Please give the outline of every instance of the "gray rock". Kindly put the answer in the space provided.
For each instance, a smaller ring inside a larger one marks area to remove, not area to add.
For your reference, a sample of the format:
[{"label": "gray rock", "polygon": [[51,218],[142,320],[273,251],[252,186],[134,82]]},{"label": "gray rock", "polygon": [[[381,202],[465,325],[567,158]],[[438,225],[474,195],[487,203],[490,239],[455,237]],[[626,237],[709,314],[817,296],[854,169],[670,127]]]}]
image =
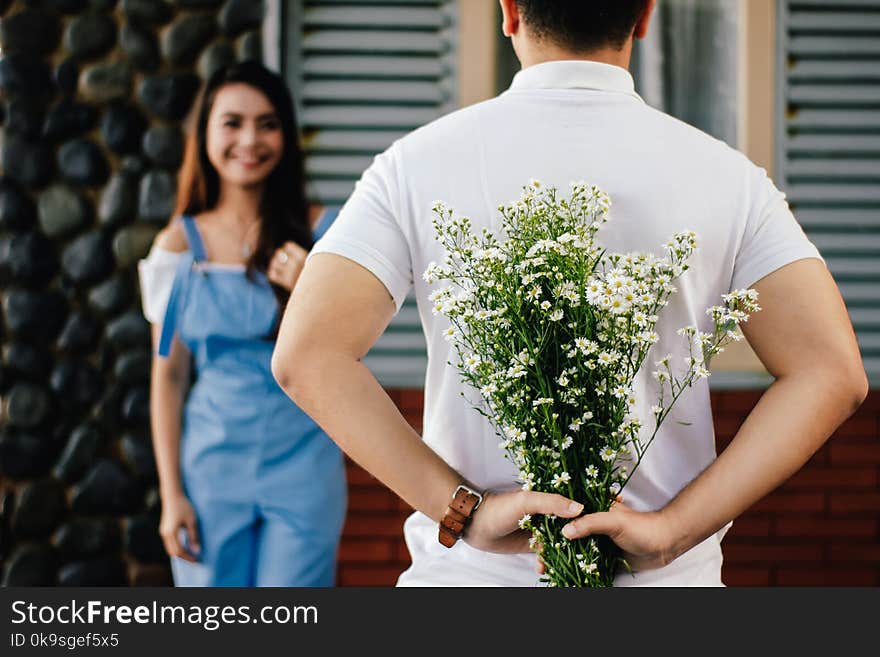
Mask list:
[{"label": "gray rock", "polygon": [[0,180],[0,230],[26,230],[32,227],[36,220],[36,209],[32,200],[15,182],[3,176]]},{"label": "gray rock", "polygon": [[42,133],[44,138],[54,141],[59,141],[75,137],[92,130],[97,121],[98,112],[95,107],[87,104],[64,100],[54,107],[49,113],[43,126]]},{"label": "gray rock", "polygon": [[94,559],[72,562],[65,565],[58,570],[58,585],[70,587],[99,586],[103,587],[116,586],[128,586],[127,570],[124,563],[118,557],[102,557]]},{"label": "gray rock", "polygon": [[66,48],[72,55],[80,60],[84,60],[100,56],[112,49],[116,42],[117,31],[116,24],[107,14],[93,11],[89,11],[73,19],[67,27],[64,37],[64,44]]},{"label": "gray rock", "polygon": [[190,73],[172,73],[150,77],[144,80],[140,87],[139,98],[142,104],[153,114],[161,118],[174,121],[182,119],[190,110],[200,85],[200,81],[197,75]]},{"label": "gray rock", "polygon": [[119,154],[139,153],[143,134],[147,127],[147,120],[138,109],[129,105],[115,104],[106,111],[101,122],[101,131],[103,140],[109,149]]},{"label": "gray rock", "polygon": [[172,574],[167,559],[165,562],[157,564],[145,564],[137,563],[133,565],[131,569],[131,587],[161,587],[165,588],[174,586]]},{"label": "gray rock", "polygon": [[30,343],[18,341],[10,341],[4,348],[4,360],[8,368],[28,379],[38,382],[45,379],[52,367],[52,357],[46,350]]},{"label": "gray rock", "polygon": [[72,502],[74,512],[88,515],[109,514],[124,514],[136,511],[140,504],[141,489],[129,473],[117,462],[101,458],[88,472],[81,482],[74,488]]},{"label": "gray rock", "polygon": [[131,385],[145,384],[149,383],[152,358],[149,351],[137,351],[135,352],[128,352],[120,355],[115,364],[114,369],[114,375],[122,384]]},{"label": "gray rock", "polygon": [[62,14],[73,14],[81,12],[87,5],[86,0],[38,0],[44,5]]},{"label": "gray rock", "polygon": [[30,98],[24,97],[18,97],[11,100],[6,107],[5,129],[7,134],[16,134],[31,140],[40,136],[43,119],[43,111],[40,105]]},{"label": "gray rock", "polygon": [[112,271],[114,263],[111,249],[107,239],[100,231],[94,231],[79,237],[66,247],[61,257],[62,270],[69,279],[78,284],[94,282],[102,279]]},{"label": "gray rock", "polygon": [[54,95],[55,89],[48,66],[37,55],[22,52],[10,54],[0,58],[0,90],[6,98],[26,96],[44,105]]},{"label": "gray rock", "polygon": [[157,486],[150,487],[145,496],[145,504],[146,512],[151,514],[157,521],[161,518],[161,496]]},{"label": "gray rock", "polygon": [[[4,234],[0,234],[0,286],[5,287],[11,283],[12,279],[9,261],[12,255],[12,237]],[[0,333],[0,338],[2,338],[2,333]]]},{"label": "gray rock", "polygon": [[52,538],[52,542],[64,560],[79,559],[112,553],[117,551],[122,545],[120,528],[117,521],[109,518],[75,518],[66,522],[60,527]]},{"label": "gray rock", "polygon": [[222,40],[214,43],[207,48],[200,57],[198,64],[198,71],[202,78],[206,80],[210,78],[216,71],[237,61],[235,49],[233,45],[227,41]]},{"label": "gray rock", "polygon": [[58,165],[61,173],[71,184],[86,186],[93,186],[102,184],[106,181],[109,174],[109,165],[100,147],[89,139],[81,138],[66,142],[60,148],[58,154]]},{"label": "gray rock", "polygon": [[121,159],[121,172],[135,176],[141,176],[147,169],[147,164],[144,158],[137,155],[129,155]]},{"label": "gray rock", "polygon": [[228,0],[220,13],[219,19],[224,35],[231,37],[235,37],[248,30],[258,30],[262,24],[265,8],[262,0]]},{"label": "gray rock", "polygon": [[56,291],[36,291],[13,289],[5,292],[3,299],[3,307],[6,328],[15,336],[23,337],[35,341],[49,341],[55,338],[63,325],[67,312],[67,304],[63,295]]},{"label": "gray rock", "polygon": [[130,305],[134,298],[134,292],[131,285],[124,275],[119,274],[92,289],[89,293],[88,300],[91,306],[106,316],[116,315]]},{"label": "gray rock", "polygon": [[175,125],[160,125],[150,128],[143,136],[143,152],[155,164],[166,169],[176,169],[181,165],[184,147],[183,137],[179,128]]},{"label": "gray rock", "polygon": [[97,400],[100,396],[104,386],[104,380],[101,374],[86,361],[68,358],[63,360],[56,365],[50,377],[50,385],[55,393],[58,400],[70,410],[74,410],[87,407]]},{"label": "gray rock", "polygon": [[[125,462],[142,482],[149,484],[157,483],[157,473],[152,443],[149,432],[141,434],[125,434],[121,441],[121,450]],[[154,519],[158,520],[159,516],[157,514]]]},{"label": "gray rock", "polygon": [[16,508],[12,518],[12,531],[20,538],[42,538],[51,534],[63,517],[66,510],[66,501],[63,487],[56,481],[52,479],[42,479],[27,484],[19,493]]},{"label": "gray rock", "polygon": [[14,235],[7,239],[0,241],[0,272],[4,281],[28,287],[40,287],[49,282],[58,270],[58,263],[53,244],[37,231]]},{"label": "gray rock", "polygon": [[128,392],[123,400],[122,413],[122,418],[128,426],[149,426],[149,393],[147,387],[136,387]]},{"label": "gray rock", "polygon": [[141,259],[146,257],[160,228],[157,226],[140,223],[124,228],[117,233],[113,241],[113,250],[118,266],[122,268],[132,267]]},{"label": "gray rock", "polygon": [[[14,494],[11,490],[7,490],[0,497],[0,560],[5,561],[8,557],[13,542],[10,531],[8,527],[8,519],[11,515],[14,502]],[[0,437],[1,442],[3,437]]]},{"label": "gray rock", "polygon": [[127,519],[125,530],[125,547],[140,563],[165,563],[168,558],[158,531],[158,524],[155,519],[148,514],[140,514]]},{"label": "gray rock", "polygon": [[134,24],[126,24],[122,29],[120,37],[120,45],[134,68],[146,72],[156,71],[161,62],[161,58],[157,39],[150,31]]},{"label": "gray rock", "polygon": [[174,12],[172,6],[163,0],[123,0],[122,5],[123,12],[128,20],[132,22],[144,25],[163,25],[170,19]]},{"label": "gray rock", "polygon": [[151,332],[149,324],[138,309],[129,311],[109,323],[106,330],[107,339],[114,348],[121,350],[136,347],[148,347],[151,343]]},{"label": "gray rock", "polygon": [[224,0],[175,0],[175,4],[182,9],[215,9],[221,5]]},{"label": "gray rock", "polygon": [[6,417],[10,426],[26,429],[37,427],[48,419],[52,405],[51,395],[42,387],[36,384],[24,382],[19,382],[13,385],[6,397]]},{"label": "gray rock", "polygon": [[41,4],[62,14],[75,14],[80,12],[86,8],[86,0],[35,0],[33,4]]},{"label": "gray rock", "polygon": [[59,350],[85,355],[93,350],[101,333],[101,325],[94,319],[82,312],[77,312],[69,317],[62,330],[57,342],[57,346]]},{"label": "gray rock", "polygon": [[176,193],[176,181],[173,175],[163,170],[151,170],[141,180],[139,191],[138,216],[145,221],[166,223],[173,212]]},{"label": "gray rock", "polygon": [[67,97],[74,97],[77,91],[79,76],[79,63],[73,58],[67,58],[60,63],[55,69],[54,78],[60,92]]},{"label": "gray rock", "polygon": [[24,185],[34,187],[41,187],[50,181],[53,171],[53,159],[52,152],[48,145],[40,142],[29,140],[21,136],[9,134],[3,140],[2,165],[6,176]]},{"label": "gray rock", "polygon": [[129,222],[136,218],[138,189],[137,180],[134,176],[126,173],[122,173],[112,176],[108,184],[103,191],[100,200],[98,214],[101,223],[112,226],[118,226]]},{"label": "gray rock", "polygon": [[[126,392],[120,388],[114,386],[107,389],[99,403],[95,407],[93,415],[96,420],[109,432],[116,432],[122,423],[121,414],[123,397]],[[105,371],[107,367],[102,367]]]},{"label": "gray rock", "polygon": [[80,82],[80,90],[86,99],[99,103],[104,103],[125,98],[129,95],[132,83],[132,75],[129,65],[123,61],[118,62],[96,64],[83,71]]},{"label": "gray rock", "polygon": [[93,462],[102,442],[102,436],[100,430],[92,424],[84,424],[75,428],[62,452],[54,469],[54,475],[62,481],[69,483],[79,478]]},{"label": "gray rock", "polygon": [[40,228],[49,237],[54,239],[64,237],[82,228],[91,221],[91,209],[86,199],[67,185],[56,184],[43,191],[38,198],[38,212]]},{"label": "gray rock", "polygon": [[207,13],[205,14],[190,14],[179,19],[163,34],[162,43],[162,54],[174,66],[187,66],[192,64],[203,49],[214,37],[217,33],[217,21],[213,14]]},{"label": "gray rock", "polygon": [[60,33],[60,21],[53,14],[35,7],[25,9],[9,16],[4,17],[0,25],[0,46],[5,51],[31,53],[41,55],[46,55],[54,51],[58,44]]},{"label": "gray rock", "polygon": [[28,287],[40,287],[46,284],[54,276],[58,269],[58,264],[53,244],[37,231],[14,235],[7,239],[0,241],[0,272],[4,281]]},{"label": "gray rock", "polygon": [[263,54],[262,38],[260,32],[256,31],[252,31],[245,34],[239,41],[238,49],[240,61],[249,61],[262,62]]},{"label": "gray rock", "polygon": [[15,478],[30,478],[44,475],[49,469],[57,451],[55,446],[51,440],[43,436],[10,428],[7,428],[0,433],[0,474],[6,477]]},{"label": "gray rock", "polygon": [[58,558],[55,552],[48,546],[42,543],[27,543],[18,547],[9,560],[3,581],[3,586],[9,587],[16,586],[30,587],[37,586],[53,586],[57,584],[56,575],[58,564]]}]

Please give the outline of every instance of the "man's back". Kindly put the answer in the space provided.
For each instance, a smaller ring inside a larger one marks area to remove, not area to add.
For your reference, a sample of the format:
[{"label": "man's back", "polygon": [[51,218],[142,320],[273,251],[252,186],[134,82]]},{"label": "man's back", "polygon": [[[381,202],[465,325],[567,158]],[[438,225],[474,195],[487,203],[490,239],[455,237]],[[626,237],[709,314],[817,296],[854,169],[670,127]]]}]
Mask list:
[{"label": "man's back", "polygon": [[[510,90],[493,100],[453,113],[403,138],[375,160],[333,226],[314,251],[342,254],[369,269],[383,282],[399,305],[413,283],[427,340],[429,360],[425,391],[424,439],[447,463],[476,485],[497,490],[517,487],[516,470],[506,459],[491,426],[460,395],[477,396],[464,389],[455,370],[446,363],[454,356],[441,335],[449,320],[433,314],[428,298],[431,288],[420,277],[429,264],[444,257],[433,235],[431,206],[437,198],[472,220],[474,229],[498,228],[498,205],[518,197],[522,187],[533,177],[567,195],[570,180],[596,184],[612,197],[612,219],[599,233],[600,244],[612,251],[650,251],[662,256],[662,245],[675,232],[689,228],[697,233],[699,248],[656,328],[662,339],[647,358],[647,369],[664,353],[687,354],[687,348],[675,330],[687,324],[710,325],[704,311],[732,289],[746,287],[790,261],[819,256],[792,217],[783,198],[763,172],[731,148],[701,132],[645,105],[633,90],[633,80],[625,69],[595,62],[561,61],[532,66],[518,74]],[[682,396],[625,492],[627,503],[638,511],[660,509],[716,458],[707,382],[703,380]],[[537,579],[522,556],[484,555],[462,544],[447,552],[435,542],[436,524],[416,513],[405,528],[414,564],[400,582],[421,585],[470,582],[528,584]],[[691,577],[692,583],[715,583],[720,562],[718,539],[712,537],[674,565],[675,580]],[[634,381],[644,425],[659,394],[648,371]],[[646,579],[652,583],[665,583],[663,568]]]}]

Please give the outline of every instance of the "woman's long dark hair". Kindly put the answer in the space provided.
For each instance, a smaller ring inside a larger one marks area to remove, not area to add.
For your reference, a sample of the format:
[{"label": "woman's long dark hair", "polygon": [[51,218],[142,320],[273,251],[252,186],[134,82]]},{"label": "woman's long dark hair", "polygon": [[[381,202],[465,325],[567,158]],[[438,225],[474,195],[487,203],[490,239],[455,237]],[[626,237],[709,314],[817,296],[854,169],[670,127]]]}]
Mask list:
[{"label": "woman's long dark hair", "polygon": [[[193,215],[209,210],[215,206],[219,198],[220,182],[217,172],[209,160],[206,147],[207,122],[218,90],[227,84],[242,83],[257,89],[266,96],[274,108],[281,126],[284,142],[283,156],[266,180],[259,210],[261,222],[256,249],[247,261],[247,272],[250,277],[256,269],[265,273],[274,251],[287,241],[292,241],[309,251],[313,246],[305,187],[304,165],[292,99],[283,79],[256,62],[246,61],[221,68],[212,75],[204,86],[195,109],[194,120],[187,142],[186,153],[179,177],[177,200],[174,216]],[[285,289],[273,284],[280,311],[284,310],[289,294]]]}]

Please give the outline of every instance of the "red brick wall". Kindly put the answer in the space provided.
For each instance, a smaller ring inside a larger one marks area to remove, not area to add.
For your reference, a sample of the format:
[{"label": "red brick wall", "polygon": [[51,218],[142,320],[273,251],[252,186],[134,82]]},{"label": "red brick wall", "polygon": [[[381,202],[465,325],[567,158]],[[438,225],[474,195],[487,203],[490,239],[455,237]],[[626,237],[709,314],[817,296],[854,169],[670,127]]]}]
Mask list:
[{"label": "red brick wall", "polygon": [[[858,412],[842,426],[804,468],[779,489],[762,500],[736,521],[724,541],[725,562],[723,580],[730,586],[880,586],[880,402],[880,391],[873,391]],[[339,583],[344,586],[391,586],[410,562],[402,536],[402,523],[411,511],[398,497],[357,466],[349,462],[349,510],[340,553]],[[762,392],[749,391],[713,392],[712,399],[719,452],[724,449]],[[421,430],[422,392],[414,390],[393,390],[390,395],[417,432]]]}]

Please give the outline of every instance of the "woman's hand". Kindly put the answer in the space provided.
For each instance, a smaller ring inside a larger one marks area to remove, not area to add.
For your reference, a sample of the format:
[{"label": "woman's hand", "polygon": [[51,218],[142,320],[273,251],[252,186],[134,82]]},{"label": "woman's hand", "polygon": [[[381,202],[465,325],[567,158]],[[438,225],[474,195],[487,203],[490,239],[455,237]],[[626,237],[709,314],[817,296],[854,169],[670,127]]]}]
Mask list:
[{"label": "woman's hand", "polygon": [[572,518],[583,512],[583,505],[561,495],[531,491],[512,491],[500,493],[487,492],[464,533],[464,539],[469,545],[484,551],[500,553],[514,553],[529,552],[530,532],[520,529],[519,522],[525,515],[542,514],[551,514],[565,518]]},{"label": "woman's hand", "polygon": [[[190,562],[196,562],[200,546],[196,514],[190,502],[182,492],[162,498],[162,510],[159,531],[167,553],[172,557],[178,557]],[[181,544],[179,537],[181,527],[186,533],[186,548]]]},{"label": "woman's hand", "polygon": [[270,261],[267,274],[270,281],[292,292],[301,272],[308,254],[306,250],[294,242],[288,241],[275,251]]}]

